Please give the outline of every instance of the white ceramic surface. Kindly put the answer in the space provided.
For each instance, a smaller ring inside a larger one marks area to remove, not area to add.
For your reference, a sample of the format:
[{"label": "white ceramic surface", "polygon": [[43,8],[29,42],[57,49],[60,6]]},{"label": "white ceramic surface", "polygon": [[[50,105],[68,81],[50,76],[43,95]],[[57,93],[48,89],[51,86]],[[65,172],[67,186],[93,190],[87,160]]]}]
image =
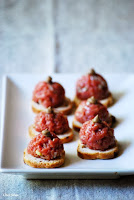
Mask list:
[{"label": "white ceramic surface", "polygon": [[[120,152],[118,157],[110,160],[83,160],[77,157],[77,142],[78,136],[76,132],[73,141],[64,145],[66,155],[65,164],[61,168],[51,169],[36,169],[28,166],[23,163],[23,151],[27,146],[30,140],[28,133],[28,126],[32,124],[34,119],[35,114],[31,111],[30,103],[34,87],[37,82],[46,78],[47,74],[41,75],[19,75],[8,75],[4,77],[3,82],[2,104],[1,138],[1,166],[0,171],[4,173],[9,173],[20,174],[28,178],[51,178],[55,179],[60,178],[105,178],[115,178],[121,175],[125,175],[134,174],[134,159],[133,155],[134,149],[134,133],[133,129],[134,119],[133,115],[134,107],[133,101],[134,97],[134,75],[118,74],[110,74],[112,75],[105,74],[105,77],[108,82],[109,87],[115,98],[116,102],[113,106],[109,108],[109,112],[117,117],[118,123],[115,129],[115,136],[119,142],[120,148]],[[53,74],[53,79],[63,84],[66,90],[66,96],[73,98],[75,94],[75,81],[82,75],[78,74]],[[71,126],[73,115],[68,117],[70,125]]]}]

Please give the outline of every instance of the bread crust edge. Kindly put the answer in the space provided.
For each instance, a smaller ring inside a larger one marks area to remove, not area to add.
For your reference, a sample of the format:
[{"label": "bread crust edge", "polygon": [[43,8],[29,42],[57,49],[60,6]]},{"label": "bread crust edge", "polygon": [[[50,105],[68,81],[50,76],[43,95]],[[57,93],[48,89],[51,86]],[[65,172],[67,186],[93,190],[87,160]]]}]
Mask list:
[{"label": "bread crust edge", "polygon": [[90,160],[99,159],[111,159],[117,156],[119,150],[118,146],[118,142],[116,140],[116,144],[115,147],[111,148],[111,151],[110,149],[107,151],[98,151],[97,149],[96,153],[94,149],[92,153],[92,151],[90,148],[89,152],[82,152],[81,149],[83,144],[79,141],[79,143],[77,149],[77,154],[80,158],[85,159],[92,159]]},{"label": "bread crust edge", "polygon": [[[68,134],[69,135],[65,135],[65,137],[60,138],[61,137],[59,137],[61,141],[63,142],[61,143],[66,143],[70,142],[73,138],[74,136],[73,131],[70,127],[69,130],[61,135],[64,136],[64,135],[64,134]],[[29,130],[28,128],[30,138],[32,138],[36,136],[33,131],[33,127],[34,128],[32,124],[30,127],[29,125]]]},{"label": "bread crust edge", "polygon": [[[83,124],[78,121],[74,118],[76,117],[74,117],[72,124],[73,129],[78,132],[79,132]],[[110,118],[111,116],[111,125],[110,126],[111,128],[114,127],[114,126],[116,122],[117,121],[115,116],[111,115]],[[79,124],[76,123],[78,122]]]},{"label": "bread crust edge", "polygon": [[[65,115],[69,115],[72,111],[73,106],[73,102],[68,98],[66,96],[66,102],[67,100],[68,104],[67,106],[62,106],[55,108],[53,108],[56,113],[59,113],[60,112]],[[31,103],[32,111],[35,113],[41,113],[39,112],[44,111],[45,113],[45,108],[43,109],[39,108],[40,104],[37,103],[32,100]],[[63,109],[60,108],[64,107],[63,108]]]},{"label": "bread crust edge", "polygon": [[[61,158],[56,158],[58,159],[53,160],[53,163],[51,159],[51,162],[47,161],[44,160],[40,162],[36,162],[36,160],[32,159],[26,159],[26,155],[28,154],[27,151],[27,147],[24,151],[23,155],[23,159],[24,163],[32,167],[37,168],[55,168],[59,167],[64,164],[65,158],[65,151],[63,151],[63,154]],[[38,159],[37,157],[36,159]]]},{"label": "bread crust edge", "polygon": [[[109,107],[113,105],[114,101],[112,94],[110,93],[108,97],[102,100],[100,100],[100,104],[101,103],[107,107]],[[81,100],[76,96],[75,95],[74,100],[75,106],[78,107],[82,100]]]}]

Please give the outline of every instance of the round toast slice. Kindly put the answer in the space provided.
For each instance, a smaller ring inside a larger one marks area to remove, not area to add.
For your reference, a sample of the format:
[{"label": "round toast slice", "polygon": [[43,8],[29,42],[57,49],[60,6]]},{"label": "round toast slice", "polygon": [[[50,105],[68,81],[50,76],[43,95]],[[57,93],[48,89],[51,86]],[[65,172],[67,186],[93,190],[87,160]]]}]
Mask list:
[{"label": "round toast slice", "polygon": [[[112,94],[110,93],[108,97],[102,100],[100,100],[100,103],[107,107],[113,106],[111,105],[115,102],[114,101]],[[77,108],[78,106],[81,102],[83,100],[81,100],[76,96],[75,95],[74,102],[76,106]]]},{"label": "round toast slice", "polygon": [[[72,130],[70,127],[69,130],[66,132],[62,134],[58,135],[57,136],[61,139],[62,143],[66,143],[71,141],[72,140],[74,135]],[[29,136],[32,138],[39,134],[41,132],[36,131],[34,127],[34,125],[31,125],[29,128]]]},{"label": "round toast slice", "polygon": [[55,160],[46,160],[41,158],[37,158],[33,156],[30,154],[28,154],[27,149],[27,147],[24,151],[23,158],[24,163],[32,167],[37,168],[55,168],[59,167],[64,164],[65,158],[65,151],[63,151],[62,157],[54,159]]},{"label": "round toast slice", "polygon": [[90,149],[83,144],[82,144],[80,140],[79,139],[77,150],[77,154],[80,158],[85,159],[93,159],[91,160],[98,159],[111,159],[115,157],[116,157],[116,156],[118,153],[119,149],[118,148],[118,144],[116,140],[116,145],[113,147],[107,150],[103,151],[98,150],[94,150]]},{"label": "round toast slice", "polygon": [[[75,117],[74,118],[72,123],[73,129],[78,132],[79,132],[79,131],[81,128],[83,124],[81,122],[77,121]],[[111,126],[109,127],[113,127],[116,121],[116,118],[112,115],[110,115],[111,121]]]},{"label": "round toast slice", "polygon": [[[60,112],[66,115],[70,114],[72,110],[73,104],[73,103],[70,99],[66,97],[65,100],[64,104],[63,105],[56,108],[53,108],[54,112],[59,113]],[[38,103],[37,103],[32,100],[31,103],[32,109],[34,113],[38,113],[42,111],[46,112],[46,109],[48,108],[46,108],[42,105]]]}]

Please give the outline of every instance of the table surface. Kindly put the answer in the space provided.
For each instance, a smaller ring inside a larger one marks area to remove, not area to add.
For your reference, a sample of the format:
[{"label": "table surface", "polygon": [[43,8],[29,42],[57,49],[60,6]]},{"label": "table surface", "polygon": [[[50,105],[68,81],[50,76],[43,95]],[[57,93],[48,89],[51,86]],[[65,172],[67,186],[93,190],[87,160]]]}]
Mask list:
[{"label": "table surface", "polygon": [[[133,54],[134,50],[134,28],[133,24],[134,12],[134,0],[126,0],[110,1],[102,0],[98,1],[92,0],[78,0],[77,3],[73,0],[64,1],[60,0],[25,0],[21,1],[11,0],[1,0],[0,7],[0,91],[1,89],[1,79],[3,74],[8,73],[33,73],[70,72],[86,72],[90,67],[94,67],[99,72],[134,72],[134,58]],[[40,199],[88,199],[109,199],[134,199],[134,176],[128,176],[115,180],[27,180],[20,176],[5,174],[0,174],[0,200],[7,199],[33,199],[31,200]]]}]

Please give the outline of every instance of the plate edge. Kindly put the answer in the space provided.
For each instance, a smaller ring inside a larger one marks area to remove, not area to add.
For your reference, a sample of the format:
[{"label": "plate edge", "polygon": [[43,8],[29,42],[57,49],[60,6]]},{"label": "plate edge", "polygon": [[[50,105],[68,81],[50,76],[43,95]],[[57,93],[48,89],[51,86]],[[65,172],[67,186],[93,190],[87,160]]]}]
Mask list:
[{"label": "plate edge", "polygon": [[3,156],[2,151],[3,153],[4,136],[5,127],[6,111],[7,95],[7,91],[8,79],[8,75],[4,75],[2,78],[2,94],[1,109],[1,121],[0,125],[1,123],[0,131],[1,135],[0,133],[0,141],[1,139],[0,144],[0,169],[2,169],[2,162]]}]

